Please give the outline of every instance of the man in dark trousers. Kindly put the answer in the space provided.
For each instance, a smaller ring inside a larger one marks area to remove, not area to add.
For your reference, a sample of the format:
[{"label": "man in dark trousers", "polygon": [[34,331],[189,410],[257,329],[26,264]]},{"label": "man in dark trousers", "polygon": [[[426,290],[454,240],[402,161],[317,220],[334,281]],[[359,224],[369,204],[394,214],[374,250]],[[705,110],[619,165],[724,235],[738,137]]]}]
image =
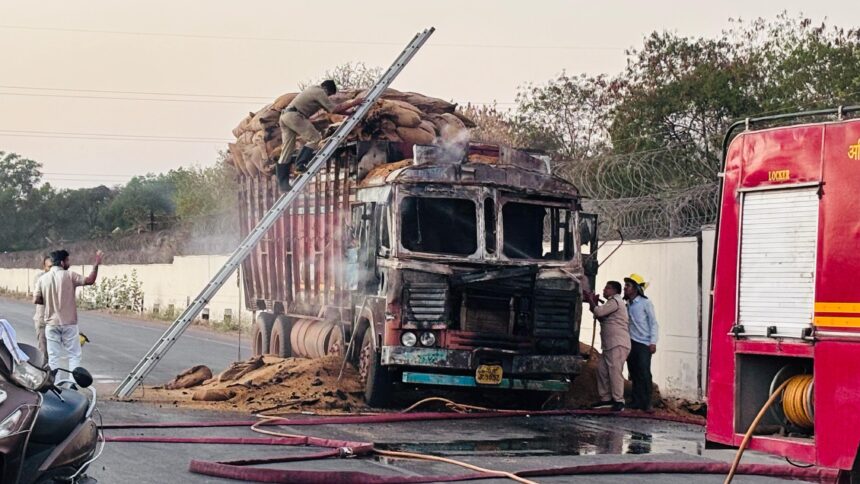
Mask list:
[{"label": "man in dark trousers", "polygon": [[652,388],[651,359],[657,348],[658,326],[652,302],[645,296],[644,291],[648,284],[641,275],[635,273],[624,279],[624,295],[627,302],[631,348],[627,361],[629,374],[633,384],[631,408],[642,410],[648,412],[652,411]]}]

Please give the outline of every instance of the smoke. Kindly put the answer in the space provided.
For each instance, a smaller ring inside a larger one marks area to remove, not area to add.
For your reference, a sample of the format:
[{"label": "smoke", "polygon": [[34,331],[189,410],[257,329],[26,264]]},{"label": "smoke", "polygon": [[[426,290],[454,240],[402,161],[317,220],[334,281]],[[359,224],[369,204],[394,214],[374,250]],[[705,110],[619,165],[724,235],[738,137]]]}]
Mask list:
[{"label": "smoke", "polygon": [[445,159],[461,161],[465,159],[467,154],[468,146],[471,140],[471,134],[469,130],[458,130],[452,135],[447,136],[441,135],[436,139],[436,143],[441,152],[439,154],[442,159]]}]

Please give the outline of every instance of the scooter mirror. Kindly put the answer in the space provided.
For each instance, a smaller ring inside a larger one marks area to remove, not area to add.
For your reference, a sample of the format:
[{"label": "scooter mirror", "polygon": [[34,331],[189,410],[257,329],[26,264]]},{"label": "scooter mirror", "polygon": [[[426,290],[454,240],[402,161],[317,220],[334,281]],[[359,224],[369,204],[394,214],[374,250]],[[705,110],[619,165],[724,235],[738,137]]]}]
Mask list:
[{"label": "scooter mirror", "polygon": [[80,387],[85,388],[89,387],[93,382],[92,376],[89,371],[82,367],[77,367],[72,371],[72,375],[75,381]]}]

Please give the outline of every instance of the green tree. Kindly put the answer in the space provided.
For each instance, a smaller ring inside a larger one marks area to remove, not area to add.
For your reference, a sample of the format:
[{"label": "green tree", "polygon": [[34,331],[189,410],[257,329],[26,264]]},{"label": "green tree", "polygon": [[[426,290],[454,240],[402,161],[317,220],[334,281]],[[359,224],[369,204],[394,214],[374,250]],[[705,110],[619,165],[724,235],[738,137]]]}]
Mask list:
[{"label": "green tree", "polygon": [[53,218],[48,208],[49,201],[56,195],[49,183],[39,186],[42,176],[39,163],[16,154],[0,151],[0,221],[0,251],[22,250],[37,247],[45,242],[44,238],[51,226]]},{"label": "green tree", "polygon": [[318,84],[324,80],[329,79],[334,80],[339,89],[366,89],[373,85],[383,74],[383,68],[376,66],[368,66],[363,62],[347,62],[325,72],[321,78],[315,81],[310,81],[299,84],[299,88],[303,89],[311,85]]},{"label": "green tree", "polygon": [[166,176],[175,185],[174,199],[177,217],[181,220],[190,220],[204,216],[224,213],[234,210],[237,202],[237,190],[235,178],[229,168],[223,162],[214,166],[203,168],[180,168],[169,172]]},{"label": "green tree", "polygon": [[573,76],[563,73],[556,78],[540,86],[530,85],[520,88],[517,98],[517,107],[512,119],[513,134],[519,145],[546,150],[559,159],[575,159],[593,156],[606,150],[608,146],[608,124],[615,86],[604,76],[591,77],[584,75]]},{"label": "green tree", "polygon": [[121,230],[147,227],[152,217],[161,220],[175,216],[175,202],[176,186],[166,175],[146,175],[132,178],[120,191],[107,207],[104,212],[107,224]]},{"label": "green tree", "polygon": [[22,157],[17,154],[0,151],[0,190],[9,191],[13,195],[16,200],[24,200],[36,187],[40,181],[42,176],[40,169],[42,165],[35,161]]}]

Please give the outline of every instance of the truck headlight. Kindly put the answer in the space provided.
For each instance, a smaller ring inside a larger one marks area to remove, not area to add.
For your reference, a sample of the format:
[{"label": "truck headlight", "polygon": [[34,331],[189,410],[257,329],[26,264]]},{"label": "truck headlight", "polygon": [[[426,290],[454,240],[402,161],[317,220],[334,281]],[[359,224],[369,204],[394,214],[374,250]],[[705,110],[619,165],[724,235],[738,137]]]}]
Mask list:
[{"label": "truck headlight", "polygon": [[406,331],[401,336],[401,342],[404,346],[411,347],[415,346],[417,342],[417,336],[412,332]]},{"label": "truck headlight", "polygon": [[433,346],[436,342],[436,338],[433,332],[423,332],[420,336],[420,341],[421,345],[426,347]]}]

